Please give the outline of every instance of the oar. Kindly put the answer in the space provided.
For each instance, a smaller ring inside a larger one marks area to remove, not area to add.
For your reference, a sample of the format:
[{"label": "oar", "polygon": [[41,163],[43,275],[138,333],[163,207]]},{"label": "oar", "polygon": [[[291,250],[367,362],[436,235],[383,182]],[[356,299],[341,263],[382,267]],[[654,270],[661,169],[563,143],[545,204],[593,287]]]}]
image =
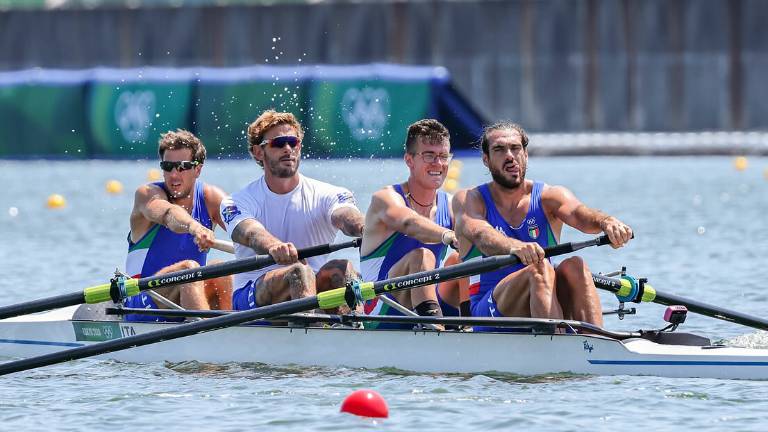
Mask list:
[{"label": "oar", "polygon": [[223,240],[217,239],[216,239],[211,247],[212,249],[216,249],[220,251],[232,254],[234,254],[234,244],[231,242]]},{"label": "oar", "polygon": [[[0,308],[0,319],[8,318],[58,308],[86,303],[91,304],[104,302],[110,300],[116,301],[122,298],[135,295],[144,290],[161,288],[169,285],[199,281],[258,269],[274,264],[274,259],[269,255],[258,255],[253,257],[209,265],[196,268],[136,279],[125,279],[120,287],[121,282],[116,282],[89,287],[77,292],[6,306]],[[359,247],[360,238],[337,244],[326,244],[298,250],[299,259],[322,255],[346,248]]]},{"label": "oar", "polygon": [[592,277],[597,288],[612,292],[618,296],[637,302],[652,302],[664,305],[682,305],[692,312],[762,330],[768,330],[768,320],[709,304],[684,298],[676,295],[660,292],[648,284],[639,282],[633,278],[623,278],[619,279],[593,274]]},{"label": "oar", "polygon": [[[461,278],[494,270],[519,263],[517,255],[488,257],[442,268],[374,282],[365,282],[324,292],[317,295],[199,321],[171,326],[168,328],[76,348],[11,362],[0,365],[0,375],[7,374],[122,350],[234,326],[259,319],[268,319],[276,316],[302,312],[314,309],[332,309],[342,305],[371,299],[380,294],[433,284],[440,281]],[[545,255],[549,257],[572,252],[586,247],[604,245],[610,242],[605,235],[588,241],[567,243],[551,247],[545,249]]]}]

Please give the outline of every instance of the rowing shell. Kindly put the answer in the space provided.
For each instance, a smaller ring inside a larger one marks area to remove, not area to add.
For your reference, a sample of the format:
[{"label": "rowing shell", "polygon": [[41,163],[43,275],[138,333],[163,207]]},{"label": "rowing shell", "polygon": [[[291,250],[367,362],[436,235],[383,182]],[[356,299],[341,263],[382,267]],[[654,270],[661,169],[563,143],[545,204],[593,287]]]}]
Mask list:
[{"label": "rowing shell", "polygon": [[[370,330],[347,328],[301,328],[243,325],[112,353],[100,357],[132,362],[197,361],[209,363],[254,362],[275,365],[288,365],[367,368],[392,368],[425,373],[471,373],[498,372],[525,375],[568,373],[596,375],[646,375],[668,377],[701,377],[731,379],[768,379],[768,350],[727,347],[716,345],[693,346],[659,343],[639,337],[621,339],[603,335],[588,335],[569,333],[479,333],[452,331]],[[11,358],[36,356],[71,348],[149,332],[178,324],[124,322],[97,315],[92,306],[62,308],[49,312],[0,320],[0,356]],[[529,319],[525,321],[545,327],[554,321]]]}]

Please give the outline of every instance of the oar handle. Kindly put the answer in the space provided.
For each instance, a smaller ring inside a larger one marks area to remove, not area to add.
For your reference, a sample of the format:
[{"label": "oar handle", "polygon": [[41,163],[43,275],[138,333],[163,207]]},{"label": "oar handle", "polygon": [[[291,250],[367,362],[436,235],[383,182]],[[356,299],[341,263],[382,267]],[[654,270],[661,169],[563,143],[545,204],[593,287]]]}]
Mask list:
[{"label": "oar handle", "polygon": [[228,241],[217,239],[215,239],[211,247],[213,249],[232,254],[234,254],[234,244]]},{"label": "oar handle", "polygon": [[[126,279],[123,288],[128,295],[134,295],[143,290],[181,283],[193,282],[253,270],[271,265],[275,263],[274,259],[268,255],[261,255],[253,257],[204,266],[193,269],[180,271],[138,279]],[[77,292],[0,307],[0,319],[4,319],[48,310],[87,303],[99,303],[112,299],[112,292],[114,288],[111,283],[107,283],[87,288]],[[320,245],[298,250],[300,259],[331,253],[346,248],[359,247],[361,239],[357,238],[341,243]]]},{"label": "oar handle", "polygon": [[342,249],[359,247],[362,239],[360,238],[354,238],[354,239],[346,242],[331,244],[320,245],[306,248],[299,250],[298,253],[299,259],[302,259],[314,256],[323,255],[331,253]]},{"label": "oar handle", "polygon": [[610,241],[607,235],[602,235],[592,239],[579,242],[572,242],[555,245],[544,249],[546,258],[570,253],[591,246],[601,246],[610,244]]}]

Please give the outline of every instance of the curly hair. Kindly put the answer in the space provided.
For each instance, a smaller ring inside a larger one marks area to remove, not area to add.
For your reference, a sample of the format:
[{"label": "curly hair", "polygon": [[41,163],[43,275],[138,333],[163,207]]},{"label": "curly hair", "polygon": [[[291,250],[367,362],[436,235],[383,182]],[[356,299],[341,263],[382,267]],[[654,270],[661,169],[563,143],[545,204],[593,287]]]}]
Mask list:
[{"label": "curly hair", "polygon": [[158,153],[161,160],[163,159],[165,151],[170,150],[185,149],[191,149],[193,160],[203,164],[206,158],[206,150],[201,140],[189,131],[181,129],[175,131],[169,131],[161,135],[158,144]]}]

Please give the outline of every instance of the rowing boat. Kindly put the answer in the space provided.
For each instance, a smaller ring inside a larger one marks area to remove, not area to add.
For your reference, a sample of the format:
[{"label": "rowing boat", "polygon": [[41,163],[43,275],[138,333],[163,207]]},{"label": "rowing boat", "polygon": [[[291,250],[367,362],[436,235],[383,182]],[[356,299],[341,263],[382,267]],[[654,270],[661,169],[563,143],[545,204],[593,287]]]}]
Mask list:
[{"label": "rowing boat", "polygon": [[[595,375],[649,375],[667,377],[699,377],[729,379],[768,379],[768,350],[713,345],[705,338],[678,332],[654,331],[625,333],[608,331],[577,321],[538,319],[510,319],[496,325],[512,326],[518,331],[481,333],[455,330],[435,331],[422,328],[415,330],[367,330],[349,327],[303,326],[301,322],[342,320],[336,316],[296,315],[298,324],[287,326],[246,324],[107,354],[99,357],[139,363],[196,361],[208,363],[253,362],[274,365],[288,365],[365,368],[393,368],[422,373],[506,373],[524,375],[567,373]],[[63,308],[48,312],[0,320],[0,357],[30,357],[142,334],[179,325],[165,322],[127,322],[104,313],[105,307],[98,305],[83,305]],[[482,319],[456,319],[443,319],[441,323],[488,324]],[[440,322],[440,318],[401,317],[384,319],[423,322]],[[354,320],[374,319],[363,316]]]},{"label": "rowing boat", "polygon": [[[139,279],[124,279],[120,274],[107,283],[78,292],[0,307],[0,356],[23,358],[0,364],[0,376],[88,357],[109,358],[133,362],[194,361],[215,363],[246,362],[285,365],[368,368],[390,368],[429,373],[507,373],[523,375],[566,373],[597,375],[651,375],[667,377],[699,377],[733,379],[768,379],[768,350],[713,345],[704,337],[676,332],[689,308],[692,312],[767,331],[768,320],[658,291],[644,279],[627,276],[624,270],[608,275],[592,275],[596,287],[614,293],[619,301],[619,316],[635,312],[624,308],[624,302],[654,302],[670,306],[664,318],[670,324],[660,331],[614,332],[577,321],[523,318],[483,318],[387,317],[306,315],[305,311],[357,304],[383,294],[478,274],[519,263],[517,256],[496,256],[379,281],[357,282],[312,296],[244,311],[156,311],[106,307],[111,297],[115,305],[128,295],[182,281],[202,280],[275,263],[268,255]],[[207,318],[185,323],[127,322],[106,312],[180,315]],[[370,330],[319,325],[333,323],[339,325],[383,319],[417,326],[416,330]],[[544,256],[551,257],[609,243],[605,235],[592,239],[546,247]],[[495,332],[447,331],[427,330],[437,324],[466,328],[470,326],[501,327]],[[301,257],[325,253],[332,249],[351,247],[354,243],[321,245],[299,251]],[[288,320],[290,325],[277,326],[274,321]]]}]

